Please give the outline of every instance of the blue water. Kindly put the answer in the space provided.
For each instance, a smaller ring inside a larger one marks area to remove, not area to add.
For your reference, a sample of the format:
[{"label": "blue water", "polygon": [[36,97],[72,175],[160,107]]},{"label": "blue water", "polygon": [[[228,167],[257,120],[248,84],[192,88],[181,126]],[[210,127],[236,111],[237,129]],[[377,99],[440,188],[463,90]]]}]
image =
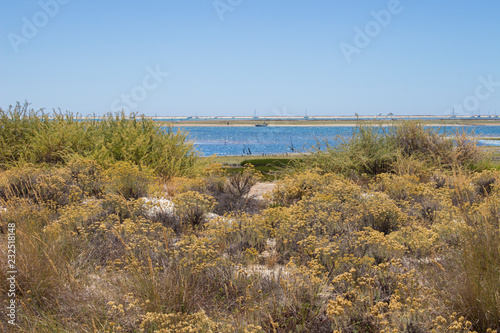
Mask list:
[{"label": "blue water", "polygon": [[[325,126],[274,126],[264,127],[242,126],[198,126],[192,127],[174,127],[174,132],[178,129],[188,132],[188,138],[195,146],[202,156],[209,156],[215,154],[222,156],[233,155],[257,155],[278,154],[298,152],[307,152],[313,145],[322,144],[326,140],[333,145],[341,139],[350,136],[355,128],[346,126],[339,127]],[[490,137],[500,137],[500,126],[471,126],[457,127],[449,126],[444,128],[440,128],[440,132],[454,133],[456,129],[464,130],[470,133],[474,132],[477,136]],[[479,140],[480,145],[500,145],[500,141],[488,140]]]}]

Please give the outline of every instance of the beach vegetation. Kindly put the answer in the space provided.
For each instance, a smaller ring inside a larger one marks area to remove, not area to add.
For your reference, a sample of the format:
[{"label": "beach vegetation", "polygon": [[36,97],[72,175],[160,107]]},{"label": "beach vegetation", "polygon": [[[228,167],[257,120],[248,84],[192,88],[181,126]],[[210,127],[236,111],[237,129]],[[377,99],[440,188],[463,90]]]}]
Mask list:
[{"label": "beach vegetation", "polygon": [[394,171],[415,174],[425,177],[428,172],[435,168],[450,170],[454,168],[483,169],[489,167],[486,158],[479,148],[473,135],[458,130],[441,132],[431,128],[427,128],[421,123],[417,121],[404,121],[388,126],[369,126],[359,125],[354,128],[352,135],[345,138],[340,138],[335,144],[327,142],[321,143],[311,148],[311,154],[305,156],[305,160],[297,162],[304,167],[316,167],[328,172],[340,173],[349,176],[367,175],[371,176]]},{"label": "beach vegetation", "polygon": [[[0,307],[0,330],[8,332],[454,332],[497,332],[500,328],[500,173],[480,153],[473,140],[443,137],[413,123],[381,131],[361,127],[341,145],[314,152],[304,161],[286,172],[261,199],[250,190],[263,179],[254,165],[246,164],[236,173],[221,164],[198,163],[197,154],[181,132],[163,131],[143,117],[116,115],[96,120],[75,118],[67,115],[50,117],[34,113],[19,105],[1,114],[0,227],[0,266],[7,267],[8,243],[15,225],[17,327],[7,325],[7,306]],[[3,296],[10,287],[6,268],[0,271],[0,291]],[[49,133],[60,135],[60,140],[47,140]]]}]

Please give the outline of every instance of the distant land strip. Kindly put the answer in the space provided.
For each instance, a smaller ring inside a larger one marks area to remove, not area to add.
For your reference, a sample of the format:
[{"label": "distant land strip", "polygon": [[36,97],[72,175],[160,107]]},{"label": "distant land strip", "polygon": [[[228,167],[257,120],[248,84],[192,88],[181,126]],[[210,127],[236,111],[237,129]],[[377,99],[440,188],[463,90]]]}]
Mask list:
[{"label": "distant land strip", "polygon": [[380,117],[361,116],[357,118],[349,117],[311,117],[307,118],[301,117],[259,117],[255,118],[233,117],[196,117],[188,118],[184,117],[174,118],[151,117],[151,119],[167,124],[175,126],[253,126],[265,123],[270,126],[345,126],[368,125],[389,125],[406,120],[418,120],[427,125],[444,126],[500,126],[500,118],[495,116],[487,117],[467,117],[419,116],[396,116],[388,118]]}]

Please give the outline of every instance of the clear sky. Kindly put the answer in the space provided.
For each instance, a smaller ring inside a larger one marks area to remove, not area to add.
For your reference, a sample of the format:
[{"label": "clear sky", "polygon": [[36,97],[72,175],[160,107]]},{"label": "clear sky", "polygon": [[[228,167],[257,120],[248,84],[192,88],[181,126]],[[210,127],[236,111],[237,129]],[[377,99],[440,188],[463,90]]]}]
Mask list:
[{"label": "clear sky", "polygon": [[442,1],[420,0],[312,0],[308,1],[274,0],[210,0],[103,1],[51,0],[32,1],[2,0],[0,4],[0,107],[6,109],[9,105],[28,100],[33,108],[59,108],[82,114],[102,114],[121,109],[159,116],[221,115],[251,116],[256,109],[259,116],[275,116],[314,115],[386,115],[390,113],[401,115],[450,114],[455,105],[456,114],[500,114],[500,0],[446,0]]}]

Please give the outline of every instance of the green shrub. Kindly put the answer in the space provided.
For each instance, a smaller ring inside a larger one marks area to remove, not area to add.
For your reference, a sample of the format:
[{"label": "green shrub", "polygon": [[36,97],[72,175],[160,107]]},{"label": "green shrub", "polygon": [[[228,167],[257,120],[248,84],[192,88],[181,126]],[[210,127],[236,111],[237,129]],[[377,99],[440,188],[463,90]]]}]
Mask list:
[{"label": "green shrub", "polygon": [[102,166],[108,166],[117,161],[125,161],[138,165],[147,165],[160,176],[169,178],[175,176],[193,175],[198,169],[197,155],[192,143],[186,142],[187,134],[181,131],[174,132],[171,126],[163,128],[157,123],[143,116],[137,116],[133,114],[127,116],[123,113],[114,115],[109,114],[100,118],[82,118],[71,113],[64,114],[55,112],[51,115],[40,113],[28,108],[28,102],[21,106],[18,102],[15,107],[11,107],[6,111],[0,110],[0,167],[8,168],[17,163],[29,162],[36,164],[67,164],[74,154],[95,159]]},{"label": "green shrub", "polygon": [[302,161],[297,162],[299,167],[317,167],[326,172],[341,173],[347,175],[374,175],[387,172],[397,172],[401,174],[411,174],[415,172],[424,177],[430,168],[441,168],[452,169],[458,167],[474,168],[487,167],[487,165],[481,162],[485,158],[477,146],[477,141],[464,132],[457,131],[450,138],[447,133],[441,133],[431,128],[425,128],[423,124],[417,121],[405,121],[387,128],[382,127],[378,128],[369,126],[357,126],[351,137],[341,140],[339,144],[333,145],[326,142],[326,147],[322,148],[320,144],[312,148],[311,154]]},{"label": "green shrub", "polygon": [[[351,137],[342,140],[338,145],[334,146],[325,141],[326,148],[322,149],[320,145],[313,147],[311,155],[305,158],[305,165],[309,167],[317,167],[326,172],[341,173],[346,175],[357,174],[367,174],[372,175],[389,171],[392,164],[397,156],[397,150],[394,142],[383,127],[379,132],[377,128],[366,126],[357,126],[354,131]],[[298,162],[303,164],[304,162]]]},{"label": "green shrub", "polygon": [[433,160],[437,160],[438,163],[445,164],[451,163],[450,159],[453,148],[453,141],[437,131],[431,128],[424,128],[423,124],[417,121],[407,121],[393,126],[389,134],[397,147],[401,151],[404,156],[412,156],[416,155],[421,158],[427,158]]},{"label": "green shrub", "polygon": [[143,116],[137,117],[134,113],[127,117],[123,113],[114,116],[110,114],[90,123],[94,126],[95,146],[90,154],[103,162],[128,161],[137,165],[146,165],[153,170],[160,176],[169,178],[175,176],[193,175],[195,171],[198,171],[197,156],[192,144],[186,141],[187,134],[181,131],[174,132],[171,126],[163,128],[153,121]]},{"label": "green shrub", "polygon": [[32,110],[28,109],[29,104],[27,103],[21,106],[18,102],[15,107],[10,106],[6,112],[0,108],[0,128],[2,129],[0,132],[0,146],[1,150],[0,155],[0,162],[3,167],[14,162],[19,162],[23,161],[26,148],[29,144],[34,132],[34,128],[43,120]]},{"label": "green shrub", "polygon": [[264,167],[268,166],[277,167],[285,167],[289,165],[293,160],[289,158],[261,158],[257,159],[251,159],[245,160],[240,163],[241,167],[247,164],[251,164],[255,167]]},{"label": "green shrub", "polygon": [[18,102],[15,107],[10,106],[6,112],[0,108],[0,142],[0,163],[5,166],[18,162],[23,162],[57,164],[64,163],[66,156],[75,153],[83,153],[92,149],[92,137],[88,132],[88,124],[79,120],[77,116],[69,112],[65,114],[55,112],[50,116],[40,111],[36,112],[28,107],[28,102],[21,106]]}]

